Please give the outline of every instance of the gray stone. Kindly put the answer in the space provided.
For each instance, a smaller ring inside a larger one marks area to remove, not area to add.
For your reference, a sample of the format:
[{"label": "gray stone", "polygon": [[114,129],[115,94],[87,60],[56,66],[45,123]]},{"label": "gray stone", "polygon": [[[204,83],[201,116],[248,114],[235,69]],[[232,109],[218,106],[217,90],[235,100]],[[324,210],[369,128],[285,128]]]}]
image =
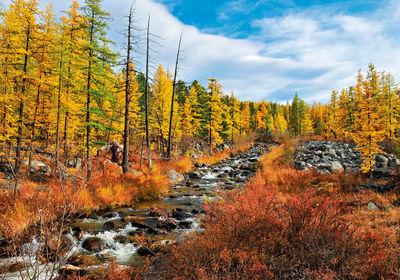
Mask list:
[{"label": "gray stone", "polygon": [[169,170],[167,174],[169,182],[175,184],[180,182],[184,180],[184,176],[183,175],[179,173],[174,170]]},{"label": "gray stone", "polygon": [[378,208],[373,202],[369,202],[367,207],[368,207],[369,210],[374,211],[378,210]]},{"label": "gray stone", "polygon": [[38,173],[41,175],[45,175],[49,176],[51,174],[51,170],[49,166],[46,164],[42,162],[38,161],[32,161],[30,170],[29,170],[31,174]]},{"label": "gray stone", "polygon": [[376,159],[377,163],[378,162],[386,163],[390,161],[389,160],[386,156],[382,154],[378,154],[375,159]]},{"label": "gray stone", "polygon": [[317,169],[321,171],[322,170],[332,171],[332,164],[330,163],[318,163],[320,164],[316,164]]},{"label": "gray stone", "polygon": [[315,163],[320,161],[320,157],[316,155],[315,156],[314,155],[312,159]]},{"label": "gray stone", "polygon": [[203,175],[202,175],[200,171],[195,171],[191,173],[190,173],[189,177],[192,179],[201,179]]},{"label": "gray stone", "polygon": [[93,252],[99,252],[105,249],[105,243],[101,238],[97,237],[87,237],[82,244],[82,247],[88,251]]},{"label": "gray stone", "polygon": [[338,161],[333,161],[332,164],[332,171],[335,172],[339,172],[344,170],[344,169],[340,162]]}]

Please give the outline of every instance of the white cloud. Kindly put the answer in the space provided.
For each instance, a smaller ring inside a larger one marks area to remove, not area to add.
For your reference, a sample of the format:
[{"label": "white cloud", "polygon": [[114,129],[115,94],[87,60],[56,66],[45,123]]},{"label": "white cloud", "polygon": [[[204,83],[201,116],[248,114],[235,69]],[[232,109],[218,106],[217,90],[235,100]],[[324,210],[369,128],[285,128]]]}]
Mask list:
[{"label": "white cloud", "polygon": [[[153,60],[173,70],[176,49],[180,32],[184,28],[182,70],[179,77],[189,82],[196,79],[204,84],[209,77],[220,78],[226,92],[234,91],[236,95],[243,99],[260,100],[264,98],[268,100],[284,101],[292,98],[295,92],[307,100],[328,100],[331,90],[349,86],[354,80],[358,69],[367,67],[368,63],[372,62],[380,69],[392,72],[396,77],[400,77],[400,55],[398,21],[400,12],[399,1],[392,1],[388,6],[369,14],[359,15],[334,14],[326,10],[311,9],[297,13],[293,12],[282,17],[267,18],[253,22],[253,27],[260,31],[255,35],[251,35],[246,39],[235,39],[220,35],[207,34],[193,26],[185,25],[170,13],[166,6],[151,0],[136,0],[136,13],[143,27],[147,14],[151,14],[151,24],[152,32],[163,37],[160,42],[164,47],[157,47],[159,53],[153,53]],[[111,12],[114,19],[111,25],[113,40],[120,42],[123,37],[115,32],[121,31],[125,25],[125,17],[130,5],[130,1],[122,0],[104,0],[104,7]],[[69,4],[62,0],[55,0],[55,10],[65,10]],[[235,8],[240,8],[243,1],[239,0]],[[136,59],[143,62],[143,55]],[[42,4],[50,0],[39,0]]]}]

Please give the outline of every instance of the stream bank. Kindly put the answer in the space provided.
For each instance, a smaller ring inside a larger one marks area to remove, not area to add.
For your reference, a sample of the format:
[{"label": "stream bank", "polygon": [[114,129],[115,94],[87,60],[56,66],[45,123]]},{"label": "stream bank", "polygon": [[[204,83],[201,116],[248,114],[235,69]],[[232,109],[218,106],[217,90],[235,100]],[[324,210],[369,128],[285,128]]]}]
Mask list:
[{"label": "stream bank", "polygon": [[[241,187],[257,170],[259,157],[268,152],[269,148],[277,143],[257,143],[250,147],[247,152],[231,156],[214,165],[196,164],[197,169],[184,175],[184,180],[171,187],[170,191],[161,199],[137,203],[134,208],[128,207],[82,216],[73,220],[64,235],[70,249],[66,263],[60,265],[59,270],[66,274],[72,271],[85,274],[98,267],[114,260],[122,265],[131,265],[136,266],[141,265],[144,257],[155,254],[164,248],[177,242],[189,232],[201,229],[198,216],[203,214],[202,204],[207,200],[213,200],[218,190],[230,190]],[[25,245],[27,253],[25,257],[32,257],[40,242],[34,239],[31,243]],[[18,279],[18,272],[8,274],[8,279]],[[138,239],[145,240],[146,245],[137,243]],[[17,262],[25,261],[23,256]],[[17,260],[7,260],[14,264]]]}]

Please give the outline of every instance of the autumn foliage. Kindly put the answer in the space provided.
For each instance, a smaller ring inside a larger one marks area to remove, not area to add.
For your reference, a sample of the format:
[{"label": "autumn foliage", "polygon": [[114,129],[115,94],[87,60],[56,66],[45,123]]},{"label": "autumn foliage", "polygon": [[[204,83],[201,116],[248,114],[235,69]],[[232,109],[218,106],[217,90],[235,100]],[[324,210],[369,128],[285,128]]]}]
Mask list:
[{"label": "autumn foliage", "polygon": [[[143,275],[163,279],[397,279],[399,263],[399,250],[395,230],[388,226],[389,222],[397,224],[399,215],[395,209],[390,213],[364,211],[369,201],[374,201],[383,208],[389,208],[391,197],[383,197],[371,192],[367,192],[359,195],[348,192],[348,183],[339,173],[330,178],[310,172],[300,172],[290,168],[288,164],[282,162],[282,156],[288,146],[274,147],[272,152],[261,159],[262,169],[244,189],[220,193],[221,199],[206,205],[207,215],[203,218],[204,232],[191,234],[182,244],[171,249],[167,257],[155,260],[154,274]],[[320,192],[321,186],[327,186],[324,192]]]}]

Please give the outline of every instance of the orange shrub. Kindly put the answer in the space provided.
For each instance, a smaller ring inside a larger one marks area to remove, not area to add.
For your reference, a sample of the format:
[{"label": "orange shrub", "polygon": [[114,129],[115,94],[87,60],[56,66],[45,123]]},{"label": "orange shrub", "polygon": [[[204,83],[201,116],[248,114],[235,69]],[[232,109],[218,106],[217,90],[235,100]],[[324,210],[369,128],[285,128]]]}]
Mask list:
[{"label": "orange shrub", "polygon": [[383,279],[396,279],[395,270],[399,263],[388,254],[380,236],[366,232],[357,232],[350,230],[343,216],[349,211],[340,203],[338,197],[324,197],[312,195],[308,192],[284,197],[269,188],[250,185],[244,192],[236,191],[222,195],[223,199],[207,206],[207,216],[204,220],[205,232],[194,234],[183,243],[175,248],[161,261],[157,265],[162,266],[164,272],[158,276],[163,279]]}]

